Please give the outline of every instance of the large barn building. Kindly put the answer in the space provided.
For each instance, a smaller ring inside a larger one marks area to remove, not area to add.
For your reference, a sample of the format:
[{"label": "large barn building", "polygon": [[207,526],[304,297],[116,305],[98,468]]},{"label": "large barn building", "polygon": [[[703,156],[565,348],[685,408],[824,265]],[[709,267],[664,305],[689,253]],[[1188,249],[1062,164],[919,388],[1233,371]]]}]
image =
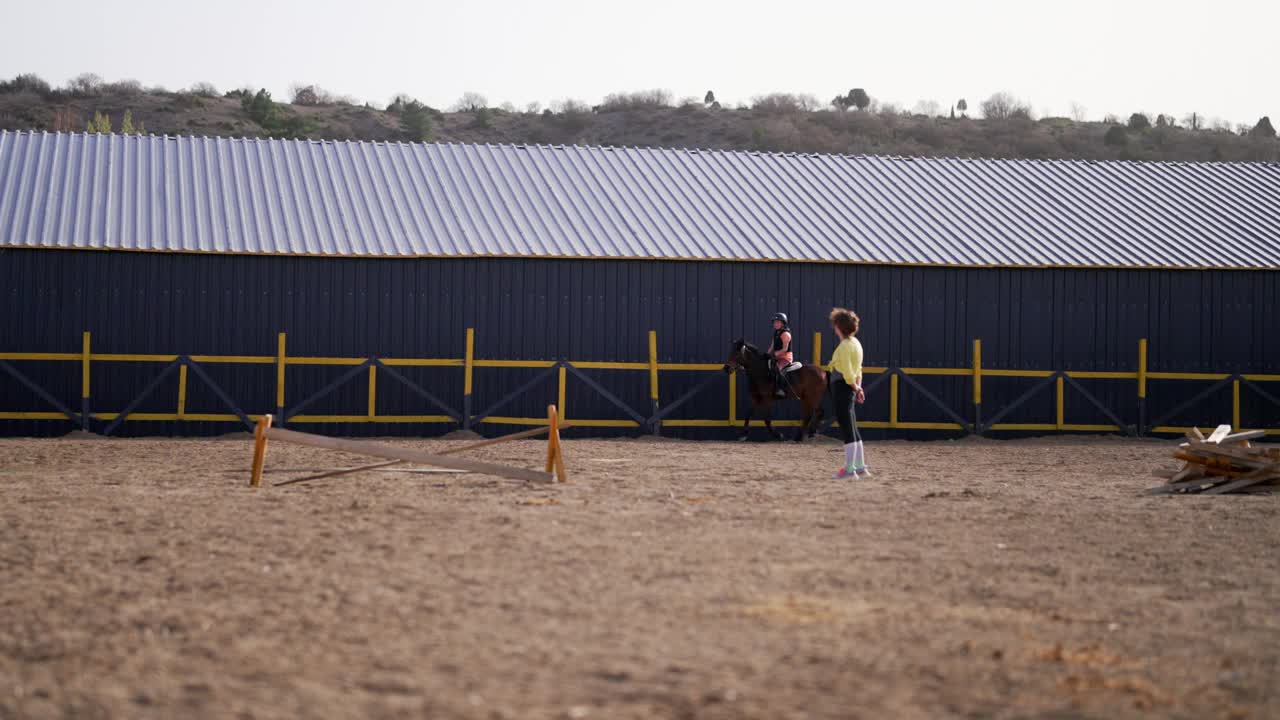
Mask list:
[{"label": "large barn building", "polygon": [[226,433],[254,414],[272,412],[299,426],[330,434],[440,434],[464,425],[484,432],[537,421],[557,401],[579,432],[729,437],[748,409],[743,383],[718,371],[736,337],[766,343],[772,312],[791,315],[805,362],[833,347],[824,316],[833,305],[851,307],[862,316],[871,392],[862,416],[874,433],[930,438],[977,431],[997,437],[1055,431],[1162,433],[1194,424],[1280,429],[1280,165],[890,158],[630,148],[366,143],[0,132],[0,435],[49,435],[80,428],[114,435]]}]

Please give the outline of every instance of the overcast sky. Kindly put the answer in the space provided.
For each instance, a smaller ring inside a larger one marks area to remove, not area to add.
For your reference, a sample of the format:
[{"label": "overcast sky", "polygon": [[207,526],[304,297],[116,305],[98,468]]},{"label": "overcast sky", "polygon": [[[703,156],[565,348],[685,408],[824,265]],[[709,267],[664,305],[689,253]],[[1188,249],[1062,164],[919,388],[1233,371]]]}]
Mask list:
[{"label": "overcast sky", "polygon": [[243,86],[266,87],[280,100],[296,82],[316,83],[333,92],[381,104],[400,91],[446,109],[465,91],[481,92],[493,105],[573,98],[595,103],[610,91],[664,88],[679,98],[714,91],[723,104],[736,104],[770,91],[812,93],[824,101],[853,87],[865,87],[874,99],[911,107],[921,100],[937,101],[944,110],[961,97],[976,108],[980,100],[1001,89],[1026,100],[1036,114],[1068,115],[1075,102],[1093,119],[1136,112],[1200,115],[1250,125],[1263,115],[1280,116],[1280,1],[980,0],[903,2],[706,0],[623,2],[563,0],[463,2],[292,0],[229,0],[195,3],[174,0],[7,2],[0,54],[0,78],[33,71],[58,85],[82,71],[176,89],[207,80],[223,90]]}]

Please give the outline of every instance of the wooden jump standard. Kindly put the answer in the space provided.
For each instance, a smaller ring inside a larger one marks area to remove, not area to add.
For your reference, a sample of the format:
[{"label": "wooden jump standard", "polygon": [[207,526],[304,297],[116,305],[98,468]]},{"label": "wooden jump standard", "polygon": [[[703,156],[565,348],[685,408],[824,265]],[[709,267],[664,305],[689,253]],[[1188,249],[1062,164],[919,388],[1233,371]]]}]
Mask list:
[{"label": "wooden jump standard", "polygon": [[[567,478],[559,432],[570,423],[559,423],[556,407],[552,404],[548,409],[548,425],[435,453],[390,446],[374,442],[331,437],[272,427],[272,415],[264,415],[259,419],[254,432],[255,443],[250,486],[258,488],[261,484],[267,441],[272,440],[389,459],[389,461],[278,482],[277,486],[389,467],[407,462],[418,463],[460,472],[476,473],[536,483],[565,482]],[[548,433],[548,447],[546,467],[544,472],[449,456],[505,442],[539,436]]]}]

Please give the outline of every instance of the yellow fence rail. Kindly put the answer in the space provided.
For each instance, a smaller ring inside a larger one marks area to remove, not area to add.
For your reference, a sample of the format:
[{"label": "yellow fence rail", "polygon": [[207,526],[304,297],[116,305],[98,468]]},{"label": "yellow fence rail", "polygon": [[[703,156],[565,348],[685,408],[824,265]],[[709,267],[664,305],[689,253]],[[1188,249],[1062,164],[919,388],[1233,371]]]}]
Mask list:
[{"label": "yellow fence rail", "polygon": [[[1184,433],[1191,426],[1145,425],[1145,416],[1128,428],[1115,424],[1081,424],[1067,422],[1066,379],[1134,380],[1138,404],[1144,410],[1150,381],[1231,381],[1232,402],[1231,425],[1239,429],[1241,418],[1241,383],[1280,382],[1280,374],[1201,372],[1149,372],[1147,339],[1138,341],[1136,365],[1132,371],[1060,371],[989,368],[983,365],[981,339],[973,340],[971,365],[965,368],[865,367],[866,375],[889,374],[888,419],[859,421],[861,427],[886,429],[972,431],[1120,432],[1137,428],[1139,433]],[[79,420],[87,427],[88,418],[111,422],[120,416],[120,412],[90,412],[92,367],[94,363],[171,363],[184,357],[201,364],[274,364],[276,417],[285,417],[287,371],[290,366],[361,366],[375,361],[369,357],[288,356],[286,332],[279,332],[275,356],[93,353],[90,333],[85,331],[80,353],[0,352],[0,364],[18,378],[9,362],[77,362],[81,364],[81,411],[0,411],[0,420]],[[660,409],[660,377],[669,372],[721,372],[723,363],[680,363],[659,361],[657,331],[648,331],[648,360],[633,362],[477,359],[475,349],[475,329],[467,329],[462,358],[375,358],[385,367],[458,367],[463,369],[463,397],[462,424],[469,426],[473,413],[474,371],[479,368],[547,369],[559,366],[556,403],[564,419],[572,410],[566,406],[568,376],[563,362],[581,370],[608,370],[646,373],[654,417]],[[913,422],[900,418],[900,377],[970,377],[972,385],[973,422]],[[1010,378],[1055,379],[1055,417],[1051,423],[982,423],[984,378]],[[289,417],[289,423],[456,423],[460,420],[443,414],[384,415],[377,412],[378,369],[370,364],[367,376],[367,403],[362,415],[300,414]],[[233,413],[192,413],[187,410],[187,365],[180,366],[174,412],[129,412],[126,421],[190,421],[235,422],[243,419]],[[689,419],[667,418],[652,424],[656,433],[659,427],[734,427],[740,424],[736,375],[728,378],[727,414],[721,419]],[[635,428],[642,425],[632,419],[572,418],[574,427]],[[536,426],[548,423],[545,417],[483,416],[482,423]],[[822,333],[813,333],[812,363],[822,365]],[[775,425],[796,427],[800,421],[776,421]],[[1280,428],[1259,428],[1271,435],[1280,435]],[[1216,420],[1201,427],[1205,431],[1218,424]]]}]

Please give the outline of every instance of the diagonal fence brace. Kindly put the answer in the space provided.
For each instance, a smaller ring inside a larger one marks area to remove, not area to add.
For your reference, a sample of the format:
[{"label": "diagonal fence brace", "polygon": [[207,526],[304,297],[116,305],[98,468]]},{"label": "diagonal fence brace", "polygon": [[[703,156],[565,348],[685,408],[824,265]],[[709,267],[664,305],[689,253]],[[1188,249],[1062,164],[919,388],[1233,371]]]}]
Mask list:
[{"label": "diagonal fence brace", "polygon": [[1136,426],[1125,424],[1117,415],[1104,405],[1079,382],[1068,374],[1064,374],[1066,382],[1074,388],[1090,403],[1107,417],[1116,426],[1123,429],[1126,434],[1130,436],[1136,436]]},{"label": "diagonal fence brace", "polygon": [[77,419],[81,417],[79,413],[75,413],[36,383],[6,361],[0,360],[0,369],[4,370],[20,383],[26,387],[59,412],[67,415],[68,419]]},{"label": "diagonal fence brace", "polygon": [[561,364],[556,364],[544,370],[484,411],[472,417],[472,422],[476,423],[483,422],[485,418],[492,416],[499,410],[526,393],[539,384],[557,373]]},{"label": "diagonal fence brace", "polygon": [[720,379],[718,372],[717,374],[709,377],[700,382],[693,388],[671,403],[665,406],[645,422],[650,428],[660,422],[681,406],[691,399],[696,395]]},{"label": "diagonal fence brace", "polygon": [[236,405],[225,391],[209,376],[201,365],[185,355],[179,357],[179,362],[188,367],[207,384],[223,404],[247,426],[253,428],[255,423]]},{"label": "diagonal fence brace", "polygon": [[107,437],[112,434],[116,428],[146,400],[168,376],[172,374],[183,362],[182,358],[177,358],[166,365],[159,375],[153,379],[139,395],[105,427],[102,434]]},{"label": "diagonal fence brace", "polygon": [[441,410],[449,417],[456,422],[461,422],[462,418],[461,414],[451,408],[433,394],[393,368],[384,364],[376,358],[372,361],[376,367],[404,385],[416,394],[423,398]]},{"label": "diagonal fence brace", "polygon": [[646,419],[623,402],[592,378],[575,367],[570,363],[560,363],[568,370],[612,404],[616,406],[627,414],[641,427],[646,427]]},{"label": "diagonal fence brace", "polygon": [[935,395],[921,384],[899,368],[893,368],[891,372],[897,374],[909,385],[940,409],[962,428],[973,429],[972,424],[944,403]]},{"label": "diagonal fence brace", "polygon": [[1194,396],[1190,399],[1170,410],[1149,423],[1148,427],[1144,429],[1144,432],[1153,427],[1161,426],[1171,418],[1175,417],[1182,412],[1195,405],[1208,396],[1231,383],[1237,376],[1230,376],[1221,380],[1217,381]]},{"label": "diagonal fence brace", "polygon": [[1040,391],[1054,385],[1062,373],[1056,373],[1040,380],[1011,403],[1003,408],[995,415],[982,425],[982,432],[986,432],[1008,415],[1029,400]]},{"label": "diagonal fence brace", "polygon": [[298,415],[303,410],[334,391],[341,386],[361,374],[372,364],[372,360],[366,360],[365,362],[353,367],[338,378],[290,409],[285,418],[286,422]]},{"label": "diagonal fence brace", "polygon": [[1265,399],[1278,408],[1280,408],[1280,399],[1270,393],[1254,382],[1244,378],[1238,378],[1241,380],[1242,384],[1250,388],[1260,395]]}]

